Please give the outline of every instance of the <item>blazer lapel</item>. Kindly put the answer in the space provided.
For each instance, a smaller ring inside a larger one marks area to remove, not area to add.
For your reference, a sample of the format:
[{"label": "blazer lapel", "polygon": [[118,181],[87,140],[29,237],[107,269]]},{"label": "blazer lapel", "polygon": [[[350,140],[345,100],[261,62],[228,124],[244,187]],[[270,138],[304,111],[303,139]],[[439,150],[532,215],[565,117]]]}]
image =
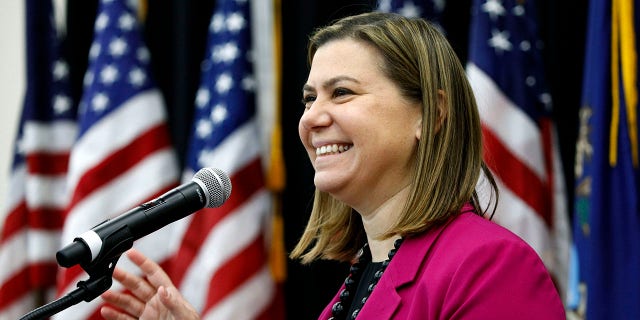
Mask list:
[{"label": "blazer lapel", "polygon": [[391,319],[394,314],[402,302],[402,296],[399,291],[401,287],[414,281],[423,262],[427,257],[430,249],[441,233],[449,222],[443,225],[415,237],[405,239],[369,298],[365,304],[358,317],[360,319]]}]

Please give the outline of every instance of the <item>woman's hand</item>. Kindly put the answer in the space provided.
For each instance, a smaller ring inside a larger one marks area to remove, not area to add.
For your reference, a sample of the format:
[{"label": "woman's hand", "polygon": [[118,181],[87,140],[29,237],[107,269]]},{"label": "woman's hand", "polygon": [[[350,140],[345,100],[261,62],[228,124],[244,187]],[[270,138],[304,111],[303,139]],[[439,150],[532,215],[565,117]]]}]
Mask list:
[{"label": "woman's hand", "polygon": [[108,320],[155,319],[199,319],[199,315],[191,305],[185,300],[160,266],[133,248],[127,252],[128,258],[140,268],[144,277],[135,275],[118,268],[114,272],[113,277],[132,293],[131,294],[112,291],[107,291],[101,295],[104,300],[118,309],[106,306],[101,309],[101,315]]}]

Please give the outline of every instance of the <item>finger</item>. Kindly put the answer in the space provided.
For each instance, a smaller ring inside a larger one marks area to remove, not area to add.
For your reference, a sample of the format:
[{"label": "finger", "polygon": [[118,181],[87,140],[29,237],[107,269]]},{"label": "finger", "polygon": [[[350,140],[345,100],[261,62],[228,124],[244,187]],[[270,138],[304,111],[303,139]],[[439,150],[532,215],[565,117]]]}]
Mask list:
[{"label": "finger", "polygon": [[199,319],[198,313],[195,310],[182,296],[175,287],[166,287],[162,286],[158,288],[158,295],[162,303],[171,313],[175,318],[180,319]]},{"label": "finger", "polygon": [[128,289],[138,298],[144,302],[146,302],[150,300],[156,292],[156,287],[152,286],[148,281],[138,276],[123,270],[119,268],[115,268],[113,275],[114,280],[115,279]]},{"label": "finger", "polygon": [[107,310],[106,312],[111,315],[113,314],[117,316],[116,319],[129,319],[120,315],[128,314],[128,315],[137,317],[143,312],[146,304],[130,295],[110,290],[109,290],[101,295],[101,298],[108,303],[117,307],[121,309],[123,312],[110,308],[112,310]]},{"label": "finger", "polygon": [[174,285],[173,284],[169,277],[159,265],[152,260],[148,258],[139,251],[134,249],[130,249],[127,253],[128,258],[137,265],[143,272],[146,276],[149,282],[156,288],[161,286],[165,286],[169,287]]},{"label": "finger", "polygon": [[105,320],[135,320],[136,318],[128,314],[110,307],[106,306],[105,306],[100,309],[100,313]]}]

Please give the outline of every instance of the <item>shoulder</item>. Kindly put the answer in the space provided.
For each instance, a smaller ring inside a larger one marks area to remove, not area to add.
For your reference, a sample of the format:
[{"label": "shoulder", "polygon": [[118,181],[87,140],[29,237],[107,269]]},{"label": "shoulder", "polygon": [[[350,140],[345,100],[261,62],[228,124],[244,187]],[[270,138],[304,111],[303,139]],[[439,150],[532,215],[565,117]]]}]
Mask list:
[{"label": "shoulder", "polygon": [[479,238],[485,240],[496,240],[501,239],[505,240],[522,241],[517,235],[505,228],[492,221],[473,213],[463,213],[454,218],[443,231],[443,233],[459,233],[461,232],[468,235],[466,238]]},{"label": "shoulder", "polygon": [[432,269],[431,272],[442,273],[450,276],[460,271],[473,271],[484,275],[498,271],[504,273],[520,270],[536,269],[546,274],[546,269],[537,253],[523,240],[514,233],[495,223],[472,213],[466,213],[458,216],[442,227],[436,239],[432,241],[429,249],[424,257],[425,266]]},{"label": "shoulder", "polygon": [[503,246],[516,246],[535,255],[535,252],[527,243],[514,233],[494,222],[472,213],[465,213],[456,217],[446,225],[442,227],[443,229],[440,234],[438,239],[434,243],[434,247],[445,247],[451,256],[451,250],[464,255],[474,250],[483,249],[500,244]]},{"label": "shoulder", "polygon": [[[445,224],[415,237],[410,238],[406,240],[396,258],[409,261],[424,260],[423,266],[436,269],[441,269],[445,272],[451,272],[453,268],[471,257],[475,259],[497,255],[503,255],[505,259],[512,260],[517,257],[507,253],[507,251],[517,251],[530,257],[534,260],[539,259],[537,253],[523,240],[514,233],[499,225],[478,215],[471,213],[463,213],[453,218]],[[478,254],[482,257],[474,257]]]},{"label": "shoulder", "polygon": [[[557,319],[562,317],[564,311],[561,301],[548,273],[537,253],[525,242],[515,234],[495,223],[473,214],[462,214],[441,228],[438,236],[431,244],[422,262],[411,291],[422,293],[424,299],[430,300],[431,311],[440,310],[436,313],[446,319],[480,319],[484,318],[501,319],[517,318],[528,319],[525,311],[543,308],[547,319]],[[420,242],[420,237],[413,240]]]}]

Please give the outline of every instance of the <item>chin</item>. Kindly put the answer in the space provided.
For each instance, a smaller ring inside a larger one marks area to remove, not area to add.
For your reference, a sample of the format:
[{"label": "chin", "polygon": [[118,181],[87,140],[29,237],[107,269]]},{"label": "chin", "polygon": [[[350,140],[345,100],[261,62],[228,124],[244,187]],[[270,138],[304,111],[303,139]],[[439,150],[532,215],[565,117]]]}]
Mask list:
[{"label": "chin", "polygon": [[336,191],[340,189],[341,183],[340,183],[334,178],[324,177],[320,174],[321,175],[317,174],[314,178],[314,184],[316,188],[320,191],[334,195]]}]

